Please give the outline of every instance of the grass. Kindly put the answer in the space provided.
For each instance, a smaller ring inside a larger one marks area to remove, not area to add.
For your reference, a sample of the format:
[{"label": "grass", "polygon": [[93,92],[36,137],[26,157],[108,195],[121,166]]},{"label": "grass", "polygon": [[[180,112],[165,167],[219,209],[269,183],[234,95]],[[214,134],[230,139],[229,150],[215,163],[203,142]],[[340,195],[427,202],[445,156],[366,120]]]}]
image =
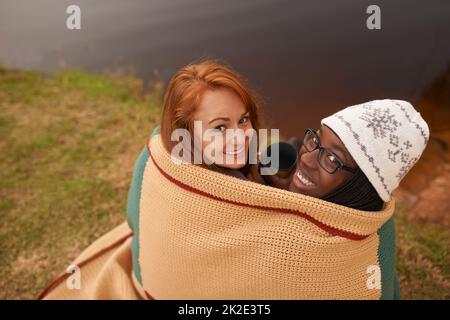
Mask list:
[{"label": "grass", "polygon": [[34,298],[40,290],[93,240],[124,220],[127,191],[134,163],[152,129],[159,121],[161,101],[161,85],[156,83],[150,90],[144,90],[142,81],[130,75],[111,74],[97,75],[78,70],[67,70],[50,77],[34,72],[9,70],[0,67],[0,283],[0,298]]},{"label": "grass", "polygon": [[400,283],[402,299],[450,299],[450,263],[449,259],[450,241],[450,231],[448,227],[437,223],[423,222],[417,221],[409,216],[409,212],[402,209],[400,204],[396,211],[397,233],[398,240],[397,244],[398,248],[397,267]]},{"label": "grass", "polygon": [[[0,297],[4,299],[32,299],[92,241],[123,221],[125,217],[126,197],[134,163],[153,127],[159,123],[162,89],[159,83],[146,90],[141,80],[131,75],[121,74],[93,74],[78,70],[68,70],[49,76],[36,72],[11,70],[0,66]],[[439,224],[425,224],[412,218],[401,204],[397,210],[398,242],[398,266],[403,298],[448,299],[450,290],[449,249],[449,229]]]}]

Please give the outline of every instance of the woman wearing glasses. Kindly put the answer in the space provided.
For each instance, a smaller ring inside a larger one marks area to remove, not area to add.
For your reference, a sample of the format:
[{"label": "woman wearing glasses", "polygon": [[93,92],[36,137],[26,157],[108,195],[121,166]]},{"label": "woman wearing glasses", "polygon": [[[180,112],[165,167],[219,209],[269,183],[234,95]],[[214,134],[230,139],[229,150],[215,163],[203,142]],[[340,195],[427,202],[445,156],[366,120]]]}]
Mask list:
[{"label": "woman wearing glasses", "polygon": [[377,100],[346,108],[322,120],[319,130],[310,129],[306,130],[302,145],[299,150],[297,164],[291,175],[286,178],[271,176],[265,179],[274,186],[346,206],[352,208],[369,211],[377,211],[382,209],[385,202],[389,201],[393,190],[397,187],[404,176],[421,156],[429,137],[429,130],[426,123],[412,105],[407,102],[398,100]]}]

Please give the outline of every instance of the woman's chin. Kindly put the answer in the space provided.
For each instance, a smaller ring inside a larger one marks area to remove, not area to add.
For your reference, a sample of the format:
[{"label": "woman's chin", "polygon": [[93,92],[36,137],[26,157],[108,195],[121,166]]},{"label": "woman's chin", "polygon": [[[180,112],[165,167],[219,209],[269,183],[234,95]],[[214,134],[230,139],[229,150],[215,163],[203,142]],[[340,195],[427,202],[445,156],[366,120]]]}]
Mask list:
[{"label": "woman's chin", "polygon": [[230,169],[237,170],[241,169],[245,166],[245,162],[244,164],[226,164],[220,165],[220,167]]},{"label": "woman's chin", "polygon": [[241,152],[231,156],[224,153],[223,156],[223,163],[218,166],[229,169],[238,170],[243,168],[247,164],[248,158],[244,153],[245,152]]}]

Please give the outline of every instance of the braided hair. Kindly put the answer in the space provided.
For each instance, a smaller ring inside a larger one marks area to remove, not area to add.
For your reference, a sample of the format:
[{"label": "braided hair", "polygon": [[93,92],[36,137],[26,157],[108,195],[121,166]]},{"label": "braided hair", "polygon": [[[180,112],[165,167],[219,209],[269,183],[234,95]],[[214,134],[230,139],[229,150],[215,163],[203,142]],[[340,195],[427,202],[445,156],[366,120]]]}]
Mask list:
[{"label": "braided hair", "polygon": [[319,198],[320,199],[355,209],[369,211],[377,211],[382,210],[384,203],[373,186],[359,167],[351,178],[344,185],[329,193]]}]

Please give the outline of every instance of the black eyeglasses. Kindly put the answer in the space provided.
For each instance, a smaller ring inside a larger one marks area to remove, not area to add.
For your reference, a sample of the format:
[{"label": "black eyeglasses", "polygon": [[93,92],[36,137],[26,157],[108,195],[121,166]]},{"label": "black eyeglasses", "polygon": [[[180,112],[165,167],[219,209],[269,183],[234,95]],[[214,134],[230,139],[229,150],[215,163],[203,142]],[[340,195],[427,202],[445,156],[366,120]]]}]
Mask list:
[{"label": "black eyeglasses", "polygon": [[311,129],[307,129],[304,136],[303,145],[308,152],[312,152],[317,149],[319,149],[317,160],[320,166],[329,173],[332,174],[339,170],[345,170],[350,172],[355,173],[357,169],[346,166],[341,159],[331,151],[323,147],[320,143],[319,138],[315,130]]}]

